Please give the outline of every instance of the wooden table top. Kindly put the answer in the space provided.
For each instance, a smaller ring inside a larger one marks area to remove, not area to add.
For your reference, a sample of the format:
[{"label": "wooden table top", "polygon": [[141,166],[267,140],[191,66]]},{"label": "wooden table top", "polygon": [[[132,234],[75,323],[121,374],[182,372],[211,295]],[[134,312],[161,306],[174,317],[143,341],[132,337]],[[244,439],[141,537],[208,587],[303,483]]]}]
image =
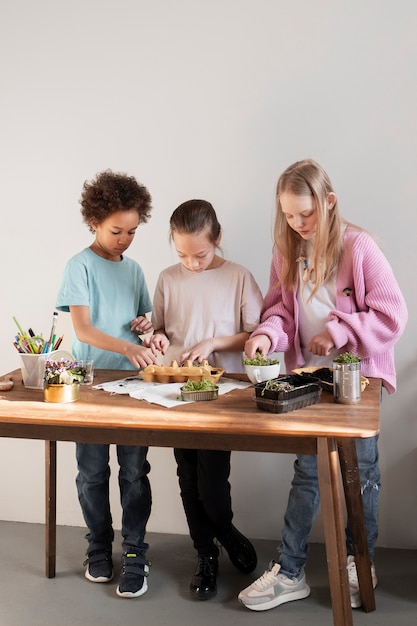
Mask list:
[{"label": "wooden table top", "polygon": [[[336,404],[332,395],[323,391],[320,402],[285,414],[276,414],[258,409],[253,399],[254,391],[252,387],[233,390],[214,401],[185,403],[172,408],[167,408],[125,395],[113,394],[87,386],[81,386],[79,401],[63,404],[47,403],[43,401],[43,390],[26,389],[23,385],[20,368],[7,375],[13,378],[15,387],[10,391],[0,393],[0,436],[56,440],[89,441],[108,443],[135,443],[139,440],[145,445],[194,447],[198,440],[198,447],[210,447],[222,449],[275,451],[274,438],[350,437],[359,438],[370,437],[378,433],[381,384],[380,379],[370,379],[370,383],[362,396],[361,402],[355,405]],[[111,370],[95,370],[94,384],[116,380],[133,374],[129,371]],[[246,379],[236,374],[235,378]]]}]

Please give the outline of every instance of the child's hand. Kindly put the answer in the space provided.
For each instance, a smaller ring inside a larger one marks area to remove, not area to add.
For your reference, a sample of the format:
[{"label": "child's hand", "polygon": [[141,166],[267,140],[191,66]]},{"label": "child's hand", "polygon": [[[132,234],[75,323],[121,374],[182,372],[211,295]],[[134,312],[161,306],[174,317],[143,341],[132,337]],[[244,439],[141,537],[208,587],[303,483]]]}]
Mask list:
[{"label": "child's hand", "polygon": [[170,343],[168,339],[165,334],[161,333],[155,333],[149,338],[148,343],[149,346],[159,351],[164,355],[165,355]]},{"label": "child's hand", "polygon": [[153,331],[153,327],[151,322],[144,316],[137,316],[131,323],[131,330],[136,333],[140,335],[147,334]]},{"label": "child's hand", "polygon": [[269,353],[271,346],[271,342],[270,338],[266,335],[257,335],[245,341],[244,351],[246,355],[249,359],[255,358],[256,352],[258,352],[265,357]]},{"label": "child's hand", "polygon": [[213,340],[210,339],[206,339],[192,347],[189,351],[183,353],[180,358],[180,362],[182,363],[187,360],[189,360],[193,362],[196,361],[200,364],[203,360],[207,359],[214,349],[213,344]]},{"label": "child's hand", "polygon": [[312,337],[309,344],[307,348],[311,353],[317,356],[327,356],[335,346],[332,338],[328,332],[325,331]]},{"label": "child's hand", "polygon": [[126,351],[126,355],[136,370],[149,365],[156,363],[156,354],[152,348],[146,347],[142,345],[138,345],[133,343],[129,343]]}]

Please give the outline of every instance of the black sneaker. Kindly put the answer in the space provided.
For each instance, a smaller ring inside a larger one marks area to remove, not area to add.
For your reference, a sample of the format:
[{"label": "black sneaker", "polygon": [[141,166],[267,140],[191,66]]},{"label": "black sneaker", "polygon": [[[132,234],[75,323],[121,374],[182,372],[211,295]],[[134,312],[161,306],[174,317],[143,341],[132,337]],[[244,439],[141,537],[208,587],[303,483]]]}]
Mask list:
[{"label": "black sneaker", "polygon": [[233,565],[243,573],[250,573],[256,568],[257,562],[257,557],[256,552],[251,542],[232,525],[232,529],[230,533],[223,537],[217,537],[221,544],[226,550]]},{"label": "black sneaker", "polygon": [[206,600],[216,595],[217,591],[217,587],[218,561],[217,556],[209,555],[200,555],[199,553],[196,569],[190,584],[190,590],[195,599],[202,600]]},{"label": "black sneaker", "polygon": [[123,597],[134,598],[142,595],[148,590],[147,579],[149,572],[149,568],[151,564],[142,554],[132,551],[123,553],[122,558],[122,567],[119,584],[116,591],[119,596]]},{"label": "black sneaker", "polygon": [[87,565],[85,572],[85,577],[92,582],[103,583],[111,581],[113,577],[112,550],[111,546],[93,549],[87,552],[87,558],[82,565]]}]

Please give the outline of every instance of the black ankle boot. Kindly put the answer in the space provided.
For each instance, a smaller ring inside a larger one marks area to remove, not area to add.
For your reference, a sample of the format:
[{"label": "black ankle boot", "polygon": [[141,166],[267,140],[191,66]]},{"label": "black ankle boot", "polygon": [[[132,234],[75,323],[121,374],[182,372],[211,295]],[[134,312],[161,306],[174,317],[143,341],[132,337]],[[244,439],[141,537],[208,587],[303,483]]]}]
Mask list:
[{"label": "black ankle boot", "polygon": [[257,557],[256,552],[251,542],[232,525],[232,531],[225,536],[217,538],[228,553],[230,560],[235,567],[244,573],[250,573],[256,568],[257,562]]},{"label": "black ankle boot", "polygon": [[201,600],[206,600],[215,596],[217,592],[217,587],[218,561],[217,556],[209,555],[200,555],[199,553],[198,558],[197,566],[190,584],[190,591],[195,598]]}]

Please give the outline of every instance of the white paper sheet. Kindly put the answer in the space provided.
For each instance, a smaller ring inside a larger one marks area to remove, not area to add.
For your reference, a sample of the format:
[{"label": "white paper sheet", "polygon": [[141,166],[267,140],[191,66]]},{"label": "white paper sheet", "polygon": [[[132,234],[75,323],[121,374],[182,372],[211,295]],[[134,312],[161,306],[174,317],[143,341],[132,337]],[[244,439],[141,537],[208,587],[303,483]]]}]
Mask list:
[{"label": "white paper sheet", "polygon": [[95,389],[102,389],[111,393],[122,394],[129,394],[134,391],[141,389],[149,383],[145,383],[139,376],[132,376],[121,379],[92,386]]},{"label": "white paper sheet", "polygon": [[[96,389],[100,389],[115,394],[128,394],[133,398],[150,402],[169,408],[183,403],[180,396],[180,388],[185,383],[173,383],[165,384],[150,382],[145,382],[139,377],[132,377],[134,376],[93,386]],[[218,382],[219,390],[219,395],[227,393],[234,389],[238,388],[243,389],[251,385],[248,383],[231,379],[223,378]]]}]

